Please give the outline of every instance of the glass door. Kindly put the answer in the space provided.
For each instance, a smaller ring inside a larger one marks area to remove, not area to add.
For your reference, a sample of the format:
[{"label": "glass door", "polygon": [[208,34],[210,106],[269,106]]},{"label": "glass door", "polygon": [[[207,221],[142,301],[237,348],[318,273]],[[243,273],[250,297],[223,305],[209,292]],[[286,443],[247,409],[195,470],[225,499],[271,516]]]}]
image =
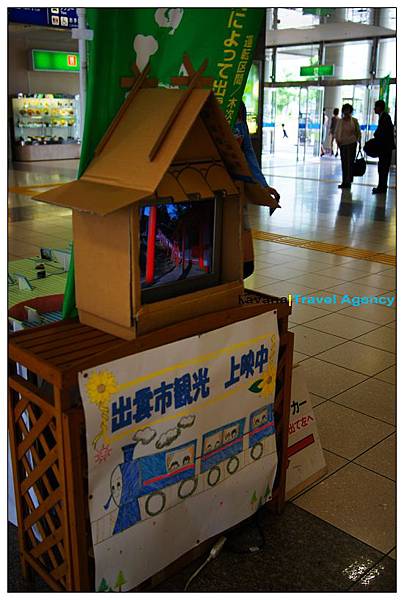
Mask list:
[{"label": "glass door", "polygon": [[276,88],[265,88],[264,89],[263,123],[262,133],[263,137],[263,148],[262,150],[263,158],[269,158],[269,155],[274,154],[275,148],[275,133],[276,111]]},{"label": "glass door", "polygon": [[279,161],[289,162],[294,159],[296,150],[296,145],[298,122],[299,98],[299,88],[295,87],[280,87],[274,88],[266,87],[264,91],[263,132],[263,164],[269,162],[275,157]]},{"label": "glass door", "polygon": [[307,87],[301,87],[299,91],[298,122],[298,133],[296,159],[298,161],[304,161],[311,158],[320,156],[323,131],[322,115],[324,99],[324,88],[319,86],[309,86]]}]

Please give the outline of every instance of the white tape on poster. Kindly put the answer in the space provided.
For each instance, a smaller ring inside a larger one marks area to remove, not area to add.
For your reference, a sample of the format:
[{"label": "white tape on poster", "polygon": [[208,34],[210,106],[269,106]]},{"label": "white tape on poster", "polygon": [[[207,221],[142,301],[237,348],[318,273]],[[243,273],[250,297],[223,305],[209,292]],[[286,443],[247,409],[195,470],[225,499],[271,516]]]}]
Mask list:
[{"label": "white tape on poster", "polygon": [[279,342],[276,312],[270,312],[217,330],[104,364],[79,374],[79,383],[85,411],[89,473],[89,503],[96,568],[96,590],[127,591],[156,573],[201,542],[247,518],[271,498],[277,463],[273,406]]}]

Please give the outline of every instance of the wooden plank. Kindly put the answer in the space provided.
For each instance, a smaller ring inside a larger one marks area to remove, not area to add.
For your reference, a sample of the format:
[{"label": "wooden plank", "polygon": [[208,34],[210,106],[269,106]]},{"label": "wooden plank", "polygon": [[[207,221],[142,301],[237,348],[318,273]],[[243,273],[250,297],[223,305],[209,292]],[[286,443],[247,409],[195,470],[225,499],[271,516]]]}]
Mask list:
[{"label": "wooden plank", "polygon": [[56,503],[62,501],[62,493],[61,489],[57,489],[49,496],[29,515],[23,520],[23,525],[26,530],[33,525],[51,509]]},{"label": "wooden plank", "polygon": [[[71,364],[84,359],[84,360],[89,359],[94,355],[94,349],[91,353],[91,348],[86,348],[80,351],[80,349],[73,353],[69,356],[65,357],[63,355],[53,358],[53,364],[59,368],[68,369],[71,365]],[[113,352],[115,348],[120,348],[122,344],[122,340],[116,338],[114,339],[119,340],[112,346],[110,342],[106,342],[97,348],[97,353],[103,354],[105,350]]]},{"label": "wooden plank", "polygon": [[[30,495],[28,493],[24,495],[25,502],[26,501],[29,508],[31,515],[36,509],[36,508]],[[48,556],[54,568],[59,564],[51,548],[48,551]],[[43,539],[47,539],[47,535],[43,526],[39,520],[36,525]],[[46,512],[45,518],[48,524],[48,525],[52,525],[51,531],[54,532],[55,528],[53,525],[50,515]],[[63,549],[63,545],[59,542],[58,547]],[[40,494],[38,500],[42,503],[42,498]],[[32,527],[30,527],[25,530],[30,532]],[[62,550],[61,554],[64,558],[64,553]],[[36,492],[39,490],[36,488]]]},{"label": "wooden plank", "polygon": [[35,545],[29,553],[35,558],[39,558],[43,554],[48,551],[59,542],[63,540],[64,533],[63,528],[60,528],[50,535],[48,535],[44,541],[40,543]]},{"label": "wooden plank", "polygon": [[62,332],[69,332],[76,328],[79,329],[86,326],[79,323],[79,321],[71,319],[72,320],[65,320],[34,328],[21,330],[10,334],[10,345],[30,343],[33,339],[36,342],[39,337],[46,337],[50,335],[62,335]]},{"label": "wooden plank", "polygon": [[59,412],[56,418],[56,430],[58,434],[57,439],[59,451],[60,488],[63,500],[62,524],[65,531],[65,537],[64,541],[66,556],[67,567],[66,576],[66,588],[69,592],[74,590],[74,580],[72,554],[74,550],[71,545],[71,531],[69,527],[69,520],[70,516],[68,511],[69,507],[68,498],[67,470],[74,468],[74,464],[68,464],[66,460],[64,439],[63,418],[62,408],[66,405],[66,397],[69,393],[65,391],[54,387],[55,405],[59,408]]},{"label": "wooden plank", "polygon": [[[49,445],[44,435],[42,433],[38,436],[38,440],[42,445],[46,453],[49,453],[50,451]],[[44,474],[43,480],[47,489],[48,493],[51,493],[54,489],[51,484],[46,474]],[[60,474],[56,464],[54,462],[51,466],[52,471],[58,482],[60,481]],[[37,451],[34,445],[30,450],[34,459],[38,465],[40,461]],[[32,410],[32,406],[28,406],[28,411],[31,419],[34,423],[36,418]],[[21,427],[24,427],[26,434],[29,433],[22,419],[19,423]],[[48,424],[51,428],[52,423]],[[57,442],[55,446],[57,448]]]},{"label": "wooden plank", "polygon": [[[14,399],[17,395],[15,391],[9,388],[8,391],[8,431],[10,439],[10,449],[12,460],[13,479],[16,507],[18,527],[18,540],[21,559],[21,564],[23,577],[27,579],[28,573],[28,569],[25,552],[26,544],[24,537],[24,531],[22,526],[23,522],[23,512],[21,488],[21,471],[18,466],[17,451],[18,443],[16,433],[16,424],[13,417],[15,404]],[[11,360],[9,368],[10,373],[15,373],[16,369],[16,365]]]},{"label": "wooden plank", "polygon": [[[16,422],[27,408],[28,404],[28,400],[25,398],[21,398],[14,408],[14,419]],[[10,384],[11,379],[12,381],[12,376],[10,376],[8,380],[9,382],[9,387],[13,389],[16,389],[11,385]]]},{"label": "wooden plank", "polygon": [[9,357],[14,361],[24,366],[29,365],[29,370],[40,376],[48,382],[62,388],[63,382],[63,371],[45,361],[38,358],[34,353],[25,351],[25,350],[17,346],[13,346],[9,345]]},{"label": "wooden plank", "polygon": [[45,351],[41,354],[41,358],[46,360],[53,364],[65,364],[71,361],[71,357],[76,355],[77,353],[83,351],[88,354],[93,354],[98,351],[99,348],[103,348],[106,346],[111,346],[111,342],[110,339],[104,339],[104,341],[97,342],[95,345],[92,339],[83,338],[83,340],[77,341],[71,344],[69,339],[63,346],[56,346],[49,350]]},{"label": "wooden plank", "polygon": [[[47,413],[54,417],[55,414],[55,409],[53,405],[49,403],[46,399],[40,396],[36,392],[36,387],[28,381],[17,375],[9,377],[9,386],[22,395],[22,400],[27,400],[35,404],[40,407],[43,413]],[[18,412],[16,406],[15,419],[17,420],[23,412],[23,406],[20,402],[18,405]],[[26,404],[24,411],[27,408]]]},{"label": "wooden plank", "polygon": [[[64,336],[64,342],[67,348],[72,345],[77,344],[84,341],[91,340],[94,345],[110,340],[113,336],[96,329],[90,328],[87,332],[80,329],[74,330],[73,335]],[[44,353],[49,351],[56,347],[56,348],[60,347],[61,340],[56,337],[49,338],[43,340],[35,345],[31,342],[37,353],[43,358],[45,357]]]},{"label": "wooden plank", "polygon": [[[55,525],[49,512],[47,512],[44,517],[53,535],[59,529],[64,531],[63,526],[58,528]],[[24,498],[32,513],[37,509],[36,508],[28,491],[24,494]],[[35,481],[33,487],[39,503],[43,502],[42,492]],[[63,543],[63,539],[57,543],[57,547],[61,556],[65,559],[65,551]],[[48,553],[53,566],[57,566],[58,562],[52,549],[49,549]],[[37,526],[44,540],[48,537],[40,521],[35,526]],[[56,503],[55,509],[60,522],[62,523],[62,513],[60,505]],[[29,467],[27,459],[24,456],[23,461],[25,469],[29,472]],[[34,546],[38,543],[35,540]],[[30,532],[31,528],[26,531]]]},{"label": "wooden plank", "polygon": [[89,547],[91,540],[91,528],[89,528],[88,500],[84,488],[84,473],[86,466],[82,461],[86,461],[86,456],[81,457],[80,428],[85,425],[83,409],[76,408],[70,410],[63,415],[63,421],[64,435],[63,435],[65,454],[67,465],[74,465],[74,468],[66,468],[67,512],[69,516],[69,523],[71,540],[73,581],[73,590],[87,592],[94,590],[94,582],[90,580]]},{"label": "wooden plank", "polygon": [[34,469],[23,482],[21,485],[21,491],[23,494],[28,491],[31,486],[42,476],[44,472],[48,470],[53,463],[58,459],[57,447],[55,446],[46,456]]},{"label": "wooden plank", "polygon": [[39,435],[48,424],[51,419],[52,419],[52,415],[44,412],[34,425],[28,432],[28,434],[25,438],[19,445],[17,451],[17,456],[18,460],[22,460],[21,459],[35,442]]},{"label": "wooden plank", "polygon": [[58,581],[67,574],[67,566],[65,562],[59,566],[52,571],[51,571],[50,575],[54,580]]},{"label": "wooden plank", "polygon": [[47,572],[38,560],[34,559],[28,552],[23,552],[23,559],[27,561],[32,567],[42,578],[49,586],[52,589],[57,592],[65,592],[66,590],[65,586],[63,586],[57,581],[52,578]]}]

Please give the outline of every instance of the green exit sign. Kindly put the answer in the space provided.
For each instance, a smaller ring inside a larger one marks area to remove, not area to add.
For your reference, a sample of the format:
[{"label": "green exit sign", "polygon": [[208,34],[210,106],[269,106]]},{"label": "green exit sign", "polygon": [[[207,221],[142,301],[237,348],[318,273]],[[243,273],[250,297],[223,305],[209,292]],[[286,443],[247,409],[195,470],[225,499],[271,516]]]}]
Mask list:
[{"label": "green exit sign", "polygon": [[300,76],[334,76],[334,65],[314,65],[312,66],[306,66],[300,68]]},{"label": "green exit sign", "polygon": [[79,57],[79,53],[71,52],[65,52],[42,50],[32,49],[32,67],[34,71],[68,72],[79,72],[80,68]]}]

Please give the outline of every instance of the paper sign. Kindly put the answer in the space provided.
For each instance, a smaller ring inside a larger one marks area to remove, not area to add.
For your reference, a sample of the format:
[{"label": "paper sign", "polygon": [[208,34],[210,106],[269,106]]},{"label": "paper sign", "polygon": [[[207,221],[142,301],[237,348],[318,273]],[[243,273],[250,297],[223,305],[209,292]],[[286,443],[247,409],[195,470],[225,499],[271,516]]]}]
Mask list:
[{"label": "paper sign", "polygon": [[289,425],[288,458],[288,464],[286,482],[286,499],[290,498],[321,477],[327,472],[327,466],[324,457],[309,393],[305,381],[303,364],[293,368],[292,375],[292,386]]},{"label": "paper sign", "polygon": [[276,312],[274,311],[210,332],[117,360],[79,374],[79,384],[85,410],[89,472],[89,504],[96,569],[96,589],[100,591],[128,591],[205,540],[245,519],[271,498],[277,463],[273,406],[279,342]]}]

